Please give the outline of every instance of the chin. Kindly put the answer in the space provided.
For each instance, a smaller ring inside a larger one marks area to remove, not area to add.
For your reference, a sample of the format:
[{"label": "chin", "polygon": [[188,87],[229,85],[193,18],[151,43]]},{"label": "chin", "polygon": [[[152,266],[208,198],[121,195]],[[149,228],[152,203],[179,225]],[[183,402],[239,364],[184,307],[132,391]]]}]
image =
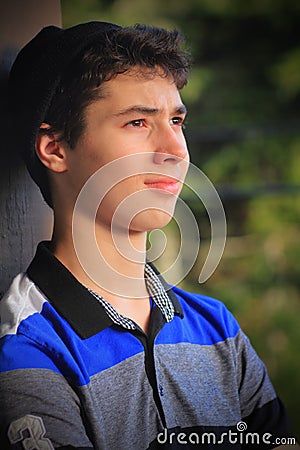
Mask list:
[{"label": "chin", "polygon": [[130,230],[137,232],[146,232],[165,227],[171,220],[173,216],[173,212],[167,212],[155,209],[150,209],[142,212],[137,215],[132,221],[130,225]]}]

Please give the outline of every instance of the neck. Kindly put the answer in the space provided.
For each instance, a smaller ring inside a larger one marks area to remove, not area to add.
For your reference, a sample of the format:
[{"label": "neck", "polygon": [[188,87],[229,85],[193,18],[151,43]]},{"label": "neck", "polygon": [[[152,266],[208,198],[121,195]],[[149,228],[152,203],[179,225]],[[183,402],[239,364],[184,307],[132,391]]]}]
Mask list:
[{"label": "neck", "polygon": [[142,299],[148,297],[144,279],[144,269],[146,253],[146,232],[129,232],[120,228],[111,233],[110,227],[98,222],[92,224],[86,216],[81,217],[78,226],[74,227],[72,233],[72,220],[61,220],[56,214],[52,243],[52,250],[55,255],[83,285],[97,292],[113,304],[118,299],[129,299],[138,298]]}]

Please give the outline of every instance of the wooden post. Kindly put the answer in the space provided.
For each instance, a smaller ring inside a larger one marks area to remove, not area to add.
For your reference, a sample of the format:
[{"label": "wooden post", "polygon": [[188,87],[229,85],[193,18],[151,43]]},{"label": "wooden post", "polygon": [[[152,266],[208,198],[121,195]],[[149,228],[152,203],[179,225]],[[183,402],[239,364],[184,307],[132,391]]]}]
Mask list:
[{"label": "wooden post", "polygon": [[[13,154],[10,148],[9,135],[4,141],[0,140],[1,169],[0,184],[0,297],[6,291],[14,276],[18,273],[25,270],[34,254],[37,242],[41,240],[50,238],[52,226],[52,213],[43,200],[39,190],[29,176],[24,164],[17,155]],[[51,24],[61,26],[61,8],[59,0],[1,0],[0,9],[0,116],[1,136],[5,135],[5,122],[6,116],[4,103],[8,73],[19,49],[24,45],[43,27]],[[14,132],[18,133],[18,124],[16,123]]]}]

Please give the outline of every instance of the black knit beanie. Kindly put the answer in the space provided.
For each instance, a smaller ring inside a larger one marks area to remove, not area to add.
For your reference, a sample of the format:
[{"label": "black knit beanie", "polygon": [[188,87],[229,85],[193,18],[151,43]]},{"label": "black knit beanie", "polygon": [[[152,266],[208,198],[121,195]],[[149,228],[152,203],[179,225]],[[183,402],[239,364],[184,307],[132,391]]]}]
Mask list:
[{"label": "black knit beanie", "polygon": [[101,22],[88,22],[64,29],[54,26],[49,26],[41,30],[19,53],[11,69],[9,80],[9,103],[10,121],[12,125],[10,142],[14,144],[14,148],[21,154],[34,181],[38,184],[47,203],[51,206],[51,197],[48,182],[44,183],[47,176],[46,169],[37,156],[35,150],[35,142],[40,125],[44,120],[57,86],[71,61],[89,44],[102,38],[109,31],[122,28],[111,23]]}]

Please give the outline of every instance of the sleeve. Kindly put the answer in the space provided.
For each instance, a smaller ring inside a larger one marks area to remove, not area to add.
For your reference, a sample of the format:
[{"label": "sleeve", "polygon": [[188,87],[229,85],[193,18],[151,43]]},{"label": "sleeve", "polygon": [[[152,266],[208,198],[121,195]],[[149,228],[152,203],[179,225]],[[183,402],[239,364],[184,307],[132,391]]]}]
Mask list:
[{"label": "sleeve", "polygon": [[276,394],[268,375],[266,367],[253,348],[247,336],[241,330],[238,334],[236,342],[237,348],[237,372],[241,410],[241,415],[244,426],[247,433],[258,433],[260,436],[260,442],[263,442],[262,436],[265,435],[265,440],[266,448],[273,448],[277,446],[275,443],[277,438],[283,438],[292,436],[289,423],[284,406]]},{"label": "sleeve", "polygon": [[[49,357],[48,369],[46,363],[47,355],[42,350],[31,345],[30,354],[30,361],[31,367],[26,366],[26,359],[23,352],[28,351],[28,345],[18,342],[16,337],[4,338],[0,344],[0,439],[0,449],[40,449],[44,450],[61,449],[92,449],[93,447],[87,435],[83,419],[83,415],[80,400],[76,392],[64,376],[51,368],[51,362]],[[43,360],[44,368],[32,367],[32,361],[37,362]]]}]

